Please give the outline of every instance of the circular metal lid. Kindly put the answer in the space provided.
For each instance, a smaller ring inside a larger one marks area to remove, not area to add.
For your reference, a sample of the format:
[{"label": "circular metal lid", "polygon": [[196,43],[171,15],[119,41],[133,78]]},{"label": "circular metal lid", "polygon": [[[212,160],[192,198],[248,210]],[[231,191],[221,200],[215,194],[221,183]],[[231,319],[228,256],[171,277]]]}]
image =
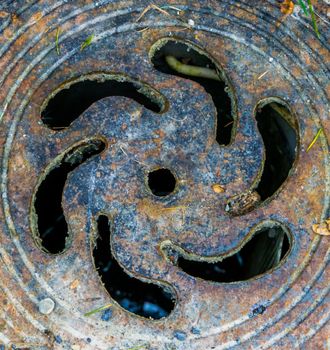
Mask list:
[{"label": "circular metal lid", "polygon": [[329,325],[329,250],[329,79],[328,6],[320,1],[315,7],[320,38],[316,35],[310,19],[299,6],[284,8],[276,1],[159,1],[102,1],[12,2],[0,10],[0,137],[1,185],[0,228],[0,345],[42,349],[281,349],[302,346],[315,349],[326,348]]}]

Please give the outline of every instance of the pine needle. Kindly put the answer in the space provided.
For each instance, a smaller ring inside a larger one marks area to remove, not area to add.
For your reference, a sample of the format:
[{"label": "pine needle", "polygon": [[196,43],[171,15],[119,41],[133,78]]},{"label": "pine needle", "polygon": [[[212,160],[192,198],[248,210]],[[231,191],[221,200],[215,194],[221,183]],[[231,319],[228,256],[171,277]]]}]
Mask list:
[{"label": "pine needle", "polygon": [[264,72],[256,79],[258,80],[262,79],[269,71],[268,70]]},{"label": "pine needle", "polygon": [[145,15],[148,12],[152,9],[153,9],[167,16],[172,16],[169,13],[160,7],[154,4],[150,4],[144,9],[140,15],[136,20],[136,22],[139,22]]},{"label": "pine needle", "polygon": [[60,29],[58,26],[56,33],[56,37],[55,41],[56,51],[58,55],[60,55],[60,51],[59,40]]},{"label": "pine needle", "polygon": [[315,136],[310,144],[307,149],[306,152],[309,152],[310,148],[311,149],[318,139],[323,130],[322,126],[317,132]]},{"label": "pine needle", "polygon": [[148,345],[149,344],[142,344],[144,345],[140,345],[129,348],[128,350],[136,350],[143,349],[144,348],[145,350]]},{"label": "pine needle", "polygon": [[81,44],[80,51],[82,51],[92,43],[94,36],[94,34],[92,34]]},{"label": "pine needle", "polygon": [[312,0],[307,0],[309,8],[310,15],[311,17],[314,30],[318,38],[320,38],[320,34],[318,28],[316,20],[316,18],[313,7],[311,1]]},{"label": "pine needle", "polygon": [[107,304],[107,305],[100,307],[96,309],[90,311],[84,314],[85,317],[88,317],[94,314],[109,308],[113,305],[111,304]]},{"label": "pine needle", "polygon": [[165,7],[167,7],[167,8],[175,10],[178,12],[182,12],[183,10],[177,7],[173,6],[169,6],[171,5]]},{"label": "pine needle", "polygon": [[[162,7],[160,7],[154,4],[150,4],[145,8],[144,9],[136,20],[136,22],[138,22],[151,10],[155,10],[164,15],[178,21],[184,26],[188,29],[191,29],[192,25],[188,20],[188,23],[183,20],[180,16],[171,14]],[[181,10],[173,6],[166,6],[166,8],[172,9],[177,11],[184,12]]]},{"label": "pine needle", "polygon": [[299,4],[303,11],[306,16],[309,16],[309,14],[306,6],[303,0],[298,0]]}]

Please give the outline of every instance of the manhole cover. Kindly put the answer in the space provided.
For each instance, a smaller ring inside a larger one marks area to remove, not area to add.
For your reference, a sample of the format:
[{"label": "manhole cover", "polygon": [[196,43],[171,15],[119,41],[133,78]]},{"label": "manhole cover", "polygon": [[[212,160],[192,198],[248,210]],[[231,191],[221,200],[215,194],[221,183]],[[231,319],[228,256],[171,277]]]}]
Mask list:
[{"label": "manhole cover", "polygon": [[1,155],[0,298],[0,349],[289,349],[293,348],[326,349],[329,330],[329,270],[325,270],[329,260],[329,119],[329,25],[329,6],[320,0],[314,7],[321,37],[316,36],[310,18],[296,5],[291,14],[281,12],[278,1],[174,1],[150,3],[146,1],[15,1],[2,4],[0,28],[1,83],[0,128]]}]

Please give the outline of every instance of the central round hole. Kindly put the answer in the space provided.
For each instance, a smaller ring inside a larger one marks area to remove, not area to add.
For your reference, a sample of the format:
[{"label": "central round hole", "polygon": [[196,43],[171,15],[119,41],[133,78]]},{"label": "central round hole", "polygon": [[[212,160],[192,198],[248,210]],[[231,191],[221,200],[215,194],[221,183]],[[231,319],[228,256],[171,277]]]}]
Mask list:
[{"label": "central round hole", "polygon": [[173,192],[175,188],[176,182],[176,180],[174,176],[171,171],[167,169],[162,168],[151,172],[148,175],[148,185],[153,194],[157,196],[166,196]]}]

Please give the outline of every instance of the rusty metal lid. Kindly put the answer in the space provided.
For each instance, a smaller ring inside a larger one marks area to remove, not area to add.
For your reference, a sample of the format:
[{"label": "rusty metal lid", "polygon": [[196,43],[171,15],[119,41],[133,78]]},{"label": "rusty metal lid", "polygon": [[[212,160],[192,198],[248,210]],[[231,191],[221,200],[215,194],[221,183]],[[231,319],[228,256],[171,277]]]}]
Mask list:
[{"label": "rusty metal lid", "polygon": [[320,35],[318,39],[308,15],[298,5],[283,9],[278,1],[154,1],[61,1],[6,2],[0,5],[0,142],[1,180],[0,233],[0,348],[63,349],[285,349],[295,348],[326,349],[329,330],[329,221],[329,58],[329,6],[325,0],[314,5]]}]

